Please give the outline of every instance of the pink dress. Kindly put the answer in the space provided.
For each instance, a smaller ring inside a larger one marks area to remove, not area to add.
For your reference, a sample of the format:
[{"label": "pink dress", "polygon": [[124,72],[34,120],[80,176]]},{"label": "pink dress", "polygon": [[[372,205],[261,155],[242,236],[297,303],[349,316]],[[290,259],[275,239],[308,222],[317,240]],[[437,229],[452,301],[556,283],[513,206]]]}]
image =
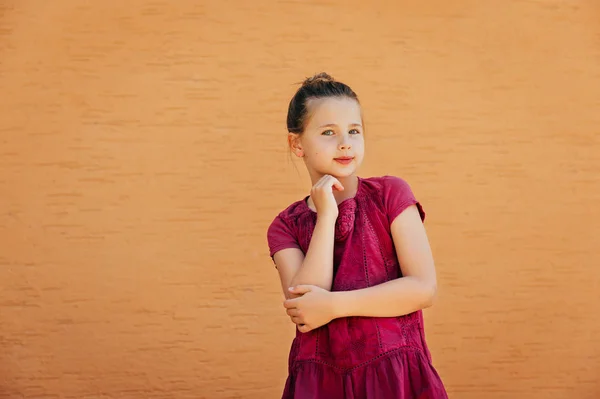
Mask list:
[{"label": "pink dress", "polygon": [[[411,398],[430,399],[448,398],[444,386],[433,365],[424,334],[422,312],[418,311],[405,316],[380,318],[364,317],[351,317],[335,319],[326,325],[306,333],[296,332],[289,356],[289,372],[282,398],[310,399],[407,399]],[[391,222],[408,206],[416,204],[424,222],[425,214],[406,181],[397,177],[385,177],[359,178],[356,196],[340,203],[335,232],[333,291],[353,290],[374,286],[402,276],[390,230]],[[278,215],[269,227],[267,236],[271,256],[284,248],[299,248],[306,254],[316,222],[316,213],[307,206],[306,198],[292,204]]]}]

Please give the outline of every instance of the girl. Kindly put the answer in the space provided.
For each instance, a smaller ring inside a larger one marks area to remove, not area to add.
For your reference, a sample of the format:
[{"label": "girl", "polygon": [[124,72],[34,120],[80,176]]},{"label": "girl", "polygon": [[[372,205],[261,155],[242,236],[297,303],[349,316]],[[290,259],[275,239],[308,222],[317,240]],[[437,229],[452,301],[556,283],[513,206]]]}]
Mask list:
[{"label": "girl", "polygon": [[287,116],[288,140],[292,152],[303,159],[313,184],[310,195],[292,204],[273,220],[267,232],[270,254],[278,271],[286,298],[284,307],[297,329],[289,356],[289,372],[282,398],[341,398],[405,399],[414,398],[447,398],[444,386],[432,364],[423,329],[422,309],[431,306],[436,292],[436,273],[428,240],[423,224],[425,213],[406,182],[400,178],[391,176],[362,178],[356,174],[364,155],[364,126],[360,104],[353,90],[324,72],[305,80],[290,102]]}]

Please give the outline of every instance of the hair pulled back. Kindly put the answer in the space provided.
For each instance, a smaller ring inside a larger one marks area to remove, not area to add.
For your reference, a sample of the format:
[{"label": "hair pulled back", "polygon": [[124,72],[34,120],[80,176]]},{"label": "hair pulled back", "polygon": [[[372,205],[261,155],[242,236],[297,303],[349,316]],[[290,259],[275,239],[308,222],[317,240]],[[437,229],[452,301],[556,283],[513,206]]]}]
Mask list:
[{"label": "hair pulled back", "polygon": [[308,104],[309,100],[314,99],[331,98],[348,98],[353,99],[359,103],[356,93],[347,85],[341,82],[337,81],[327,73],[321,72],[311,77],[306,78],[289,103],[287,118],[287,128],[289,132],[299,134],[303,133],[309,115]]}]

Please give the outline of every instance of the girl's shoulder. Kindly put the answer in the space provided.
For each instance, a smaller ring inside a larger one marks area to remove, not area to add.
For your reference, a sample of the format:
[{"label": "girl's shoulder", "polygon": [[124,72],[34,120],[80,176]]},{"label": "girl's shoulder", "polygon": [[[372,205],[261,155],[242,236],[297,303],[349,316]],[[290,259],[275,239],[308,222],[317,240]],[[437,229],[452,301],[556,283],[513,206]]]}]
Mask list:
[{"label": "girl's shoulder", "polygon": [[294,202],[288,206],[277,214],[276,218],[282,218],[288,220],[294,220],[310,211],[310,209],[306,203],[306,197],[302,199]]},{"label": "girl's shoulder", "polygon": [[382,176],[377,176],[365,178],[361,178],[361,184],[364,185],[369,194],[381,196],[400,194],[412,191],[410,186],[404,178],[391,175],[384,175]]},{"label": "girl's shoulder", "polygon": [[287,225],[288,228],[293,229],[295,226],[298,220],[303,218],[308,213],[312,212],[306,203],[306,196],[304,199],[296,201],[291,204],[284,209],[277,213],[274,218],[270,223],[269,230],[273,228],[275,224],[276,225],[280,225],[282,224]]},{"label": "girl's shoulder", "polygon": [[267,228],[267,239],[271,258],[278,251],[287,248],[300,248],[300,239],[302,235],[299,225],[302,225],[302,220],[306,220],[308,214],[311,212],[304,199],[293,203],[276,215]]},{"label": "girl's shoulder", "polygon": [[416,198],[410,185],[404,178],[397,176],[387,175],[365,178],[361,182],[364,194],[372,200],[371,203],[379,207],[382,211],[386,213],[390,223],[401,212],[407,207],[411,205],[417,205],[422,219],[425,220],[425,213],[420,203]]}]

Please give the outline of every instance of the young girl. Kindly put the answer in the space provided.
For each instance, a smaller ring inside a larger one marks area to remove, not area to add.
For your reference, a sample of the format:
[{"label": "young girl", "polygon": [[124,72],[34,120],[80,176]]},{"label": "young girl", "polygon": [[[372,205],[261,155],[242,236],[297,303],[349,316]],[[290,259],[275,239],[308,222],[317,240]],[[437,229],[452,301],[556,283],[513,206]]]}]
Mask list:
[{"label": "young girl", "polygon": [[297,329],[289,356],[289,373],[282,398],[313,399],[370,398],[374,399],[447,398],[444,386],[432,364],[423,329],[422,309],[431,306],[436,292],[436,273],[428,240],[423,224],[425,213],[406,182],[400,178],[391,176],[362,178],[356,174],[364,155],[364,125],[358,97],[351,88],[322,72],[306,80],[290,102],[287,116],[288,142],[293,153],[303,159],[313,184],[310,195],[290,205],[273,220],[267,234],[270,254],[278,270],[286,298],[284,307]]}]

